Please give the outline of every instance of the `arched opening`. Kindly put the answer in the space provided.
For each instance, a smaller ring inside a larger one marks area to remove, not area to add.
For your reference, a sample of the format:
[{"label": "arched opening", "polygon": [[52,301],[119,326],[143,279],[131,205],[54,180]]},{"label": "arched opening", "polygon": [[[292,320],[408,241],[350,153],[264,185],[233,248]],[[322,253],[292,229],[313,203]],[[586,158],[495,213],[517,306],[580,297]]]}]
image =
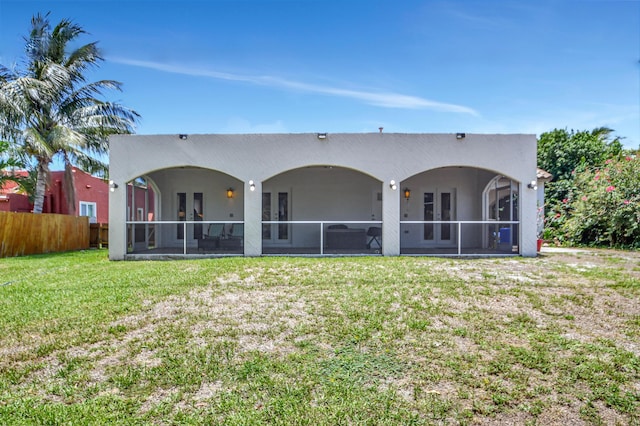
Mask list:
[{"label": "arched opening", "polygon": [[175,167],[153,171],[134,179],[127,184],[127,253],[132,254],[242,254],[244,223],[244,186],[242,181],[219,171],[195,167]]},{"label": "arched opening", "polygon": [[372,239],[370,227],[381,228],[382,203],[381,181],[357,170],[327,165],[314,165],[284,172],[264,181],[262,185],[262,253],[269,254],[373,254],[381,252],[381,238]]},{"label": "arched opening", "polygon": [[463,255],[518,254],[518,183],[493,171],[472,167],[456,166],[429,170],[415,175],[401,182],[400,212],[401,216],[400,231],[400,249],[402,254],[441,255]]}]

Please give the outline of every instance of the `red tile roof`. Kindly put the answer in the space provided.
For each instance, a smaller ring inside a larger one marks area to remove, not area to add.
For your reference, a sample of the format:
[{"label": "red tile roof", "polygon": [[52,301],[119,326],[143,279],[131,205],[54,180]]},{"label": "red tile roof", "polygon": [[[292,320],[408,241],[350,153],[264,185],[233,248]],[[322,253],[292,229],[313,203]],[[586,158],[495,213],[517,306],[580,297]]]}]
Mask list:
[{"label": "red tile roof", "polygon": [[[8,181],[3,184],[5,185],[0,186],[0,194],[22,193],[23,192],[20,188],[18,184],[12,181]],[[22,177],[28,177],[28,171],[24,170],[18,170],[12,171],[2,170],[0,173],[5,176],[12,175]]]}]

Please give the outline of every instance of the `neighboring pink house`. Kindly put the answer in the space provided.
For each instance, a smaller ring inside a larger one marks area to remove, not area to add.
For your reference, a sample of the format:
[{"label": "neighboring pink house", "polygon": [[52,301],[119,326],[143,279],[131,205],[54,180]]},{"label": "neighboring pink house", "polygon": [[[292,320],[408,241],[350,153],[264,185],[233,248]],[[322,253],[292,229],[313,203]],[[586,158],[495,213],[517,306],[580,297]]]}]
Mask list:
[{"label": "neighboring pink house", "polygon": [[88,216],[91,223],[108,223],[109,188],[108,184],[105,180],[91,175],[73,166],[72,172],[74,181],[75,193],[75,212],[70,212],[67,203],[67,197],[64,182],[64,171],[55,171],[51,172],[50,182],[46,192],[43,209],[43,213],[70,214],[77,216]]},{"label": "neighboring pink house", "polygon": [[[0,187],[0,211],[15,212],[30,212],[32,209],[32,205],[29,201],[28,196],[22,193],[19,186],[14,181],[9,181]],[[16,176],[23,177],[28,176],[28,172],[23,170],[10,172],[4,171],[0,172],[5,175],[12,174]]]},{"label": "neighboring pink house", "polygon": [[[155,202],[154,191],[146,186],[146,182],[136,182],[136,186],[130,183],[127,186],[127,198],[129,202],[129,206],[127,208],[127,218],[131,221],[151,221],[155,220],[154,215],[154,208]],[[134,209],[131,209],[131,205],[133,205]]]},{"label": "neighboring pink house", "polygon": [[[75,216],[90,216],[90,223],[108,223],[109,215],[109,183],[101,178],[90,175],[75,166],[72,170],[75,190]],[[70,214],[67,202],[64,180],[64,171],[52,171],[50,181],[45,194],[43,213]],[[154,193],[152,189],[147,189],[142,183],[135,186],[128,185],[128,198],[135,208],[126,215],[130,220],[153,220]],[[0,188],[0,211],[17,212],[32,212],[33,204],[29,201],[28,196],[22,193],[18,185],[13,182],[8,182]],[[28,177],[28,172],[23,170],[13,172],[16,176]],[[135,198],[131,201],[132,195]]]},{"label": "neighboring pink house", "polygon": [[[108,195],[109,191],[108,184],[102,179],[91,175],[79,169],[74,167],[72,171],[74,180],[76,205],[74,215],[79,216],[89,216],[91,222],[108,222]],[[43,213],[70,214],[67,202],[64,181],[64,171],[52,171],[45,195]],[[0,211],[21,212],[29,212],[33,211],[33,205],[29,200],[27,195],[22,192],[17,184],[13,182],[7,182],[0,190]],[[13,172],[16,176],[28,177],[28,172],[23,170]]]}]

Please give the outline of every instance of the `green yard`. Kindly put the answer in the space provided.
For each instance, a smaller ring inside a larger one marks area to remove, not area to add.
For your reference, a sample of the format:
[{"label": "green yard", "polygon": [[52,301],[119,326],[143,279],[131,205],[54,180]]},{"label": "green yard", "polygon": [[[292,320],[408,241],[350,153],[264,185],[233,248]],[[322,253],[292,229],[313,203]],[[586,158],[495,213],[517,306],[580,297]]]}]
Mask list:
[{"label": "green yard", "polygon": [[158,262],[108,262],[106,250],[18,258],[0,259],[0,424],[280,424],[284,425],[397,424],[640,424],[640,252],[598,251],[547,254],[535,259],[345,258],[237,258]]}]

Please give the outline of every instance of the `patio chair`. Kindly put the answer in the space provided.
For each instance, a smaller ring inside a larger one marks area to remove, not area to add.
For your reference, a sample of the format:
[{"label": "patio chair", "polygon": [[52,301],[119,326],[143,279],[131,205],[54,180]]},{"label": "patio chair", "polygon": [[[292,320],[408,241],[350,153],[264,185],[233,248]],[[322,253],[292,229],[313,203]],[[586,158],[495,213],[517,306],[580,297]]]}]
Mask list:
[{"label": "patio chair", "polygon": [[230,223],[228,223],[223,225],[221,237],[223,239],[229,238],[232,235],[233,231],[234,224]]},{"label": "patio chair", "polygon": [[220,240],[224,234],[224,228],[225,224],[218,223],[214,223],[209,225],[207,233],[203,235],[203,237],[198,239],[198,250],[205,249],[214,249],[218,248],[220,244]]},{"label": "patio chair", "polygon": [[241,239],[241,241],[244,237],[244,225],[242,224],[234,224],[231,230],[231,238]]},{"label": "patio chair", "polygon": [[367,249],[370,249],[373,242],[375,241],[380,249],[381,247],[381,227],[369,227],[367,231],[367,236],[371,237],[370,238],[367,244]]}]

